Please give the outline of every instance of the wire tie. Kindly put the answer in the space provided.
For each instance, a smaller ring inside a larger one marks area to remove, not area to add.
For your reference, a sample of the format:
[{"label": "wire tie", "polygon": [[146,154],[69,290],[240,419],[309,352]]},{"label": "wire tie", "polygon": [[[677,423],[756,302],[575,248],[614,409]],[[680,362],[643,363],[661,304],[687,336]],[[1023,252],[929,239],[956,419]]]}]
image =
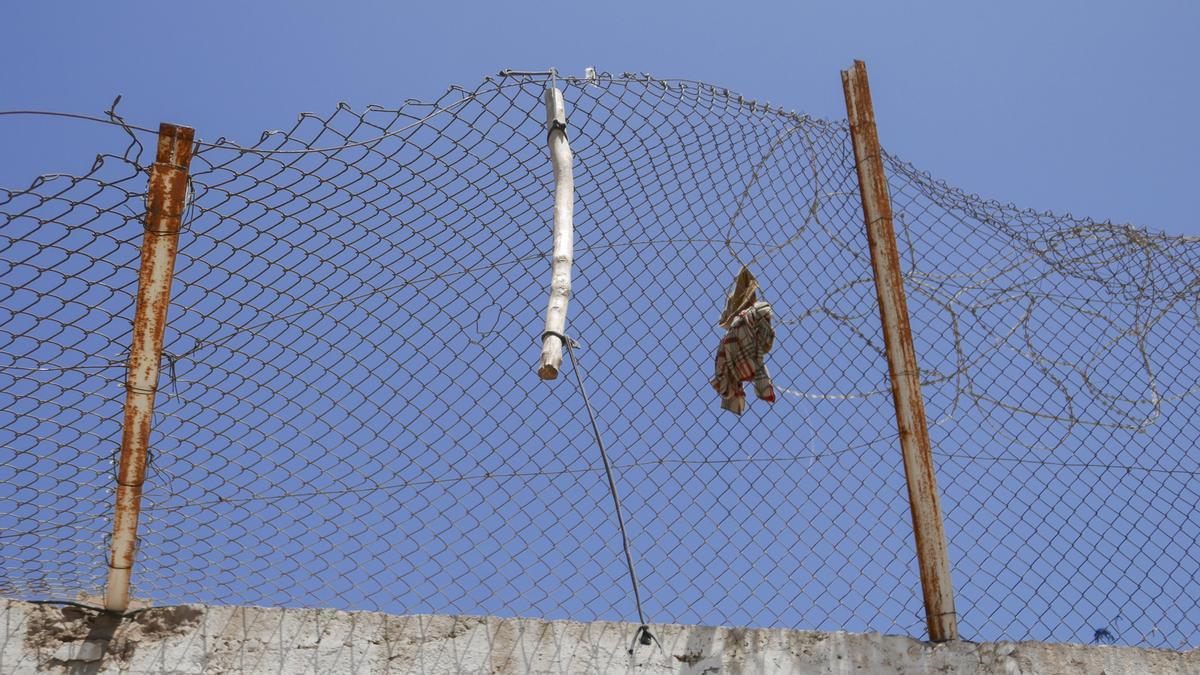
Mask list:
[{"label": "wire tie", "polygon": [[656,643],[660,650],[664,650],[661,644],[651,632],[646,624],[642,624],[636,631],[628,653],[632,655],[636,646],[639,644],[644,646],[648,646]]},{"label": "wire tie", "polygon": [[548,142],[551,135],[556,131],[562,131],[565,139],[567,136],[567,124],[558,120],[554,120],[549,123],[549,126],[547,136]]},{"label": "wire tie", "polygon": [[580,343],[564,334],[554,331],[546,331],[541,335],[540,340],[544,342],[545,338],[549,336],[557,337],[565,344],[567,344],[574,348],[581,348],[582,346]]}]

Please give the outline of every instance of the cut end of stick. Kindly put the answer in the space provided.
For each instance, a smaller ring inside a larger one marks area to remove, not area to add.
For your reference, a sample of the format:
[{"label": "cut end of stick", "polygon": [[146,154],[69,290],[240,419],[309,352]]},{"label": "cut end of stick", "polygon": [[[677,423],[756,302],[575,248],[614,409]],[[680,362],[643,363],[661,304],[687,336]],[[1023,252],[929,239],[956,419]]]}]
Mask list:
[{"label": "cut end of stick", "polygon": [[543,380],[553,380],[557,378],[558,372],[558,368],[552,365],[547,364],[540,367],[538,371],[539,377]]}]

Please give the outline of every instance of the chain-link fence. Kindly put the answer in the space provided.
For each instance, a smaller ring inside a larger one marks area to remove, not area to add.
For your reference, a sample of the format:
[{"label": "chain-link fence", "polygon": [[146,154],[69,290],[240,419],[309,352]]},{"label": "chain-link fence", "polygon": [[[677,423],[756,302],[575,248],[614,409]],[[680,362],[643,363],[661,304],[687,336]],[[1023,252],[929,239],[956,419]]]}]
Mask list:
[{"label": "chain-link fence", "polygon": [[[169,315],[133,592],[160,603],[200,602],[589,619],[633,619],[624,560],[603,469],[572,375],[544,383],[535,374],[548,283],[553,191],[542,96],[550,74],[501,74],[470,90],[452,88],[436,101],[310,115],[246,148],[223,140],[197,143]],[[783,111],[698,82],[604,75],[561,79],[575,159],[575,279],[568,325],[620,486],[648,621],[923,633],[924,623],[907,500],[851,145],[846,125]],[[890,156],[886,162],[946,521],[962,636],[1186,646],[1200,644],[1196,424],[1200,394],[1200,241],[1021,209],[960,193]],[[81,175],[45,176],[24,189],[0,191],[0,515],[0,594],[66,600],[103,586],[146,185],[152,137],[127,126],[132,140]],[[722,410],[709,383],[726,291],[742,263],[752,268],[775,312],[776,344],[766,359],[780,396],[775,404],[752,400],[741,418]]]}]

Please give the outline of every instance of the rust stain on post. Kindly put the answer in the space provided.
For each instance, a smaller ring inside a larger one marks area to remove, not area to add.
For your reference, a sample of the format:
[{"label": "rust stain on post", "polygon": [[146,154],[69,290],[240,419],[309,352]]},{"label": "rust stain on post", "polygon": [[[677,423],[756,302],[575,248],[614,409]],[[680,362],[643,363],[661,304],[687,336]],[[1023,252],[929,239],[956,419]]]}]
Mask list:
[{"label": "rust stain on post", "polygon": [[137,541],[137,532],[149,439],[179,233],[188,187],[188,169],[192,155],[194,129],[163,123],[159,132],[156,161],[151,170],[130,359],[128,364],[124,421],[105,602],[106,610],[123,613],[128,606],[130,581]]},{"label": "rust stain on post", "polygon": [[876,285],[914,529],[919,567],[930,639],[937,642],[958,639],[957,624],[947,549],[915,351],[913,344],[892,217],[889,189],[884,171],[865,64],[856,60],[851,70],[841,72],[859,180],[869,246]]}]

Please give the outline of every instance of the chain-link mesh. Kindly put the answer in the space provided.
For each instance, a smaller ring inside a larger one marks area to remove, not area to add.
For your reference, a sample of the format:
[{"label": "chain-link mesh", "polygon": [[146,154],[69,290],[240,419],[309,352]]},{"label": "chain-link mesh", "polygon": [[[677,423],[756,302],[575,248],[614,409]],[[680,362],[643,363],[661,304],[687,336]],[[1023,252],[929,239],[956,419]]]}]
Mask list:
[{"label": "chain-link mesh", "polygon": [[[629,619],[634,611],[603,468],[572,375],[547,384],[535,375],[549,275],[553,181],[541,98],[549,76],[503,74],[469,90],[452,88],[436,101],[311,115],[245,149],[223,141],[198,143],[166,337],[133,594],[160,602],[204,602],[589,619]],[[848,127],[768,107],[703,83],[628,75],[556,79],[565,94],[576,183],[575,279],[568,323],[619,483],[649,621],[924,633],[924,623],[904,481]],[[941,488],[963,636],[1090,642],[1101,628],[1120,642],[1179,647],[1200,643],[1197,460],[1199,241],[1009,207],[955,191],[891,157],[887,165]],[[0,593],[18,597],[67,598],[102,586],[141,233],[148,153],[136,142],[123,154],[103,155],[86,175],[44,177],[27,189],[0,192],[3,330],[0,334],[0,512],[11,525],[0,536]],[[767,360],[781,400],[752,402],[742,418],[723,412],[709,382],[726,290],[742,263],[751,266],[775,310],[777,339]]]}]

